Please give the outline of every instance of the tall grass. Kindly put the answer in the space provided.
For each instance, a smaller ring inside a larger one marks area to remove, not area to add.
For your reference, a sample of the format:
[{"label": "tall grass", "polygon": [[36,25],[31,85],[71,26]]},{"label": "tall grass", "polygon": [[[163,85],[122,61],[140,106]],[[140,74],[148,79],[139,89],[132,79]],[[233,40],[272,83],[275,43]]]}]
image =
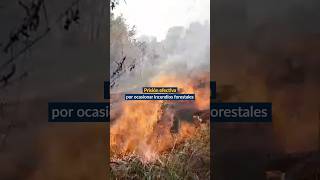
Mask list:
[{"label": "tall grass", "polygon": [[176,180],[185,179],[200,179],[198,180],[210,179],[210,133],[208,124],[202,124],[199,128],[198,126],[195,136],[161,154],[158,159],[152,162],[146,163],[141,160],[138,156],[134,155],[130,155],[120,158],[116,159],[112,158],[112,162],[110,163],[111,173],[111,179],[116,179],[120,180],[125,179],[143,179],[147,180],[160,179]]}]

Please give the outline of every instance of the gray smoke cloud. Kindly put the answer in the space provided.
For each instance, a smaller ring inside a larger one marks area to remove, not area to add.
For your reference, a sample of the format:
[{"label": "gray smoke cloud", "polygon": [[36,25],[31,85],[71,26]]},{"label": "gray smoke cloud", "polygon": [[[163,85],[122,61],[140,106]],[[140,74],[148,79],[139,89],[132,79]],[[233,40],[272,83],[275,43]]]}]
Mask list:
[{"label": "gray smoke cloud", "polygon": [[[194,22],[189,25],[189,27],[171,27],[168,31],[165,39],[159,42],[154,37],[142,36],[137,38],[137,41],[142,42],[145,46],[143,54],[133,56],[132,50],[123,51],[129,60],[132,59],[139,60],[135,62],[137,66],[135,71],[124,73],[118,81],[119,86],[112,91],[119,92],[137,89],[147,85],[156,75],[163,74],[185,75],[189,74],[191,77],[193,73],[198,73],[203,71],[209,73],[210,67],[210,27],[209,22],[202,23]],[[114,52],[111,48],[111,53]]]},{"label": "gray smoke cloud", "polygon": [[233,85],[237,91],[229,101],[268,101],[273,103],[273,129],[277,138],[271,140],[270,147],[275,143],[280,144],[282,150],[286,152],[298,152],[315,150],[318,148],[319,116],[320,107],[319,100],[320,83],[319,74],[320,63],[319,59],[320,55],[318,49],[320,41],[319,35],[320,27],[317,22],[320,16],[319,9],[319,2],[311,0],[305,1],[235,1],[215,1],[213,12],[215,25],[213,48],[213,62],[211,66],[211,79],[216,80],[219,88],[225,85]]},{"label": "gray smoke cloud", "polygon": [[[17,74],[28,71],[28,76],[24,79],[0,90],[0,172],[2,180],[17,180],[24,179],[28,180],[47,179],[106,179],[107,149],[107,125],[103,124],[97,125],[84,124],[80,125],[70,124],[48,124],[48,101],[103,101],[103,81],[109,78],[109,66],[107,54],[106,34],[106,14],[108,7],[105,1],[93,0],[82,0],[79,5],[80,15],[79,24],[73,24],[67,32],[63,28],[63,22],[55,23],[59,15],[74,1],[68,0],[62,1],[45,1],[51,29],[49,34],[36,44],[32,48],[17,59]],[[11,56],[2,52],[3,47],[9,38],[10,31],[14,30],[22,21],[26,13],[16,0],[3,0],[0,4],[0,20],[2,25],[0,31],[0,43],[2,44],[0,54],[0,63],[2,64]],[[40,23],[42,31],[45,23],[43,12],[41,11]],[[27,4],[32,0],[23,0]],[[38,31],[35,35],[42,34]]]}]

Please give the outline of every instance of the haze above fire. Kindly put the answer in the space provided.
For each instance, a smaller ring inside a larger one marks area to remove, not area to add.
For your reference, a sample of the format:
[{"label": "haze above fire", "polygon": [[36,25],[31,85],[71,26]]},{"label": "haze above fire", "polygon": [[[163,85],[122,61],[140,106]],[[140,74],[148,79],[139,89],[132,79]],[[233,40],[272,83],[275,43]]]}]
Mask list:
[{"label": "haze above fire", "polygon": [[179,26],[188,27],[191,22],[204,22],[210,20],[210,0],[174,0],[176,1],[168,0],[137,0],[133,1],[131,0],[127,0],[125,4],[122,0],[119,5],[114,12],[116,16],[121,15],[126,19],[128,24],[131,26],[135,25],[137,28],[137,35],[139,36],[144,35],[156,37],[158,41],[165,39],[166,34],[170,27],[175,26]]}]

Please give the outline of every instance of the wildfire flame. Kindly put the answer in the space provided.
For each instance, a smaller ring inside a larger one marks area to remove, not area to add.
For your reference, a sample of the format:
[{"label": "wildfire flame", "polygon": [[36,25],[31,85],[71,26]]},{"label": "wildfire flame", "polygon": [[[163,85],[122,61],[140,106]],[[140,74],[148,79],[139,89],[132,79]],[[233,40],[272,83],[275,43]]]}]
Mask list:
[{"label": "wildfire flame", "polygon": [[[145,101],[126,101],[122,102],[122,111],[118,118],[112,123],[110,131],[110,145],[112,156],[123,156],[131,154],[134,154],[140,157],[143,161],[148,162],[155,160],[161,152],[165,151],[171,148],[176,144],[180,143],[189,138],[195,133],[195,126],[189,122],[182,121],[180,129],[178,133],[174,134],[170,131],[172,126],[175,115],[175,111],[171,109],[163,110],[163,105],[166,103],[177,103],[176,101],[168,102],[159,100],[155,101]],[[150,84],[151,86],[160,87],[178,87],[180,92],[178,93],[195,93],[196,99],[194,103],[197,110],[209,109],[210,97],[209,78],[208,73],[204,75],[199,75],[195,78],[184,78],[175,76],[161,75],[156,77]]]}]

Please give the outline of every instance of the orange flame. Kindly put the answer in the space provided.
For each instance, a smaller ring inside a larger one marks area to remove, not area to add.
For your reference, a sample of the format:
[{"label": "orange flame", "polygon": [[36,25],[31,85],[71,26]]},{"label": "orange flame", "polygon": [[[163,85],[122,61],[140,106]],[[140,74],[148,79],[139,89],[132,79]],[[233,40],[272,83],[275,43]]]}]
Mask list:
[{"label": "orange flame", "polygon": [[[110,143],[112,155],[122,156],[130,154],[134,154],[140,156],[142,160],[147,162],[155,160],[161,152],[165,151],[174,146],[175,144],[180,143],[193,135],[195,131],[195,127],[191,123],[183,122],[182,121],[179,133],[175,134],[171,133],[171,128],[173,125],[173,120],[175,115],[175,111],[167,110],[163,113],[163,104],[168,102],[156,100],[158,101],[128,101],[122,102],[122,110],[121,115],[112,123],[110,131]],[[180,91],[179,93],[194,93],[196,97],[195,105],[198,110],[208,109],[209,107],[210,99],[209,76],[200,76],[191,80],[188,78],[179,78],[176,76],[157,76],[150,84],[151,86],[162,87],[178,87]]]}]

